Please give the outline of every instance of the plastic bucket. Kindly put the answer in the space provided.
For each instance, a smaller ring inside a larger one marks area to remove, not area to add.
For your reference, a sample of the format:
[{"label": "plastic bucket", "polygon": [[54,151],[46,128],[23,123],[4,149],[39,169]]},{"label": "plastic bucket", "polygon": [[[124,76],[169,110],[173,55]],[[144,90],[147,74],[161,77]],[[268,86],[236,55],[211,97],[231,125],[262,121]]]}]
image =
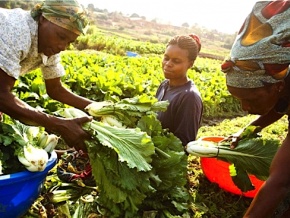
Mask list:
[{"label": "plastic bucket", "polygon": [[56,165],[57,159],[57,155],[54,150],[51,154],[45,170],[41,172],[34,172],[26,171],[0,176],[0,218],[15,218],[20,217],[26,213],[26,212],[31,206],[38,197],[41,191],[42,185],[47,175],[48,171],[52,169]]},{"label": "plastic bucket", "polygon": [[[227,162],[219,160],[216,158],[209,158],[201,157],[200,159],[201,167],[203,171],[204,174],[210,182],[216,183],[220,186],[219,187],[226,191],[230,192],[234,194],[241,195],[246,197],[253,198],[264,182],[264,181],[258,179],[254,176],[253,175],[249,175],[249,177],[251,181],[255,188],[255,189],[244,193],[235,185],[229,173],[229,168],[228,168],[230,164]],[[207,141],[218,142],[225,138],[223,137],[204,137],[201,140]]]},{"label": "plastic bucket", "polygon": [[134,52],[128,51],[126,51],[126,55],[129,57],[134,57],[138,56],[138,54]]}]

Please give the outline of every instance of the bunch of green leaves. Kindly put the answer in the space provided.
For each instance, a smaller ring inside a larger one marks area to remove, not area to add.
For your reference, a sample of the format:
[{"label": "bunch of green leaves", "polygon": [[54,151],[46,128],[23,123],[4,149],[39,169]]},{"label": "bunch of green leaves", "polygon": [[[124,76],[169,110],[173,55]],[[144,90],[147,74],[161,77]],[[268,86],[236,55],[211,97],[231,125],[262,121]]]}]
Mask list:
[{"label": "bunch of green leaves", "polygon": [[229,163],[229,172],[235,185],[243,192],[246,192],[255,189],[248,175],[253,175],[261,180],[265,180],[269,177],[270,165],[281,143],[281,140],[264,137],[260,132],[262,128],[258,126],[249,125],[234,135],[239,140],[235,148],[231,147],[233,135],[225,139],[219,142],[208,141],[201,138],[196,141],[189,142],[186,146],[187,152],[196,156],[203,157],[216,158]]},{"label": "bunch of green leaves", "polygon": [[[180,215],[187,213],[189,196],[186,187],[187,158],[180,141],[172,134],[162,129],[159,121],[152,114],[141,118],[135,130],[131,132],[131,136],[127,135],[119,136],[120,138],[124,137],[130,140],[134,138],[137,133],[148,133],[139,142],[135,140],[129,145],[122,140],[115,145],[111,137],[111,143],[112,147],[104,145],[104,141],[93,140],[95,141],[88,142],[89,154],[93,170],[93,174],[100,191],[98,203],[106,209],[104,215],[111,217],[142,217],[142,213],[145,211],[157,210],[161,218],[169,215]],[[109,127],[112,132],[116,131],[117,127]],[[102,137],[98,131],[97,139]],[[122,149],[113,149],[117,147],[122,147]],[[120,155],[124,156],[120,159]],[[143,154],[150,154],[148,156]]]},{"label": "bunch of green leaves", "polygon": [[243,192],[249,191],[255,188],[250,181],[249,174],[255,176],[261,180],[265,180],[269,177],[270,166],[273,159],[280,145],[280,141],[273,139],[266,139],[260,136],[258,137],[253,137],[258,135],[251,132],[251,134],[247,137],[240,140],[235,148],[231,148],[231,144],[228,140],[224,140],[220,142],[214,142],[200,139],[196,141],[189,142],[186,146],[186,149],[188,153],[201,157],[216,158],[229,163],[229,173],[231,176],[233,181],[236,185]]},{"label": "bunch of green leaves", "polygon": [[220,154],[218,158],[226,161],[232,164],[229,166],[230,174],[234,183],[240,188],[242,192],[250,191],[255,189],[248,175],[249,174],[256,176],[259,180],[265,180],[269,177],[270,167],[271,163],[280,145],[280,141],[276,139],[264,139],[260,133],[262,127],[250,125],[243,129],[243,132],[239,135],[240,140],[236,148],[230,150],[228,142],[223,143],[219,143],[219,147],[223,146],[230,151],[234,151],[236,153],[233,155],[229,155],[221,156]]},{"label": "bunch of green leaves", "polygon": [[[181,216],[189,211],[187,205],[189,197],[186,187],[187,181],[186,177],[187,171],[187,158],[180,140],[166,130],[162,129],[161,125],[156,117],[156,113],[149,113],[154,103],[156,110],[164,110],[164,104],[158,104],[160,108],[158,108],[155,100],[150,103],[146,102],[146,107],[134,104],[135,99],[127,100],[127,104],[133,102],[132,107],[140,109],[133,111],[131,116],[127,107],[118,108],[119,113],[124,113],[128,117],[136,118],[136,111],[140,112],[138,121],[134,127],[127,128],[111,126],[106,125],[101,122],[94,120],[84,125],[84,129],[91,133],[92,139],[87,141],[87,146],[93,175],[99,190],[99,195],[96,199],[99,206],[102,207],[103,215],[109,217],[142,217],[144,211],[157,210],[159,217]],[[75,117],[84,116],[84,113],[74,108],[66,108],[58,113],[66,117]],[[114,113],[113,109],[110,113]]]},{"label": "bunch of green leaves", "polygon": [[158,111],[165,111],[169,105],[169,101],[159,101],[154,97],[150,97],[144,94],[145,95],[136,96],[132,98],[125,98],[121,100],[116,102],[108,101],[100,102],[96,102],[86,107],[86,111],[92,116],[97,117],[107,116],[109,115],[113,116],[124,125],[128,127],[135,127],[138,121],[142,116],[154,113]]},{"label": "bunch of green leaves", "polygon": [[179,139],[166,129],[162,129],[161,125],[154,115],[142,117],[139,121],[137,127],[146,132],[150,136],[155,147],[155,154],[153,155],[152,170],[154,176],[151,180],[151,184],[155,191],[147,195],[141,206],[143,211],[149,210],[158,211],[158,217],[169,217],[174,216],[178,217],[185,216],[189,216],[188,206],[189,200],[189,196],[187,188],[187,157],[184,152],[184,149]]},{"label": "bunch of green leaves", "polygon": [[242,192],[253,190],[255,188],[252,184],[250,180],[248,174],[256,176],[259,180],[265,180],[269,177],[270,166],[273,159],[280,145],[280,141],[272,139],[265,139],[262,137],[258,137],[256,138],[245,138],[239,141],[237,146],[235,149],[231,149],[229,144],[222,143],[218,145],[219,151],[226,150],[230,152],[224,155],[221,151],[217,158],[230,163],[229,169],[231,173],[230,174],[232,178],[234,183],[240,188]]}]

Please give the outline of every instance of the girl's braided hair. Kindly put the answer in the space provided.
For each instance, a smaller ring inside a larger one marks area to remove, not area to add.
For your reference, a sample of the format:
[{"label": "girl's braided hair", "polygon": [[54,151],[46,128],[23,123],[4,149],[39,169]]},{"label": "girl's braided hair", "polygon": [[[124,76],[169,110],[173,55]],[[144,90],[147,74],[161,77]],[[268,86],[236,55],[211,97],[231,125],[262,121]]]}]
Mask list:
[{"label": "girl's braided hair", "polygon": [[188,52],[188,59],[191,61],[195,61],[196,58],[201,48],[201,44],[198,36],[194,34],[189,34],[191,35],[179,35],[172,38],[168,43],[166,47],[167,47],[170,45],[176,45],[182,49],[186,49]]}]

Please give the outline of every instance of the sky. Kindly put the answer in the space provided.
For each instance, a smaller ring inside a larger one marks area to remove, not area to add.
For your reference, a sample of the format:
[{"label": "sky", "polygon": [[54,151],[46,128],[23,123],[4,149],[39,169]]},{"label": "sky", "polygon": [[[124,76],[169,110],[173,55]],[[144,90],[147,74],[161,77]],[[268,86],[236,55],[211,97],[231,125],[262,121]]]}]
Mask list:
[{"label": "sky", "polygon": [[215,29],[221,32],[232,34],[238,31],[244,20],[251,10],[256,1],[257,0],[173,0],[164,1],[160,0],[80,0],[78,1],[86,7],[90,3],[94,4],[94,8],[107,9],[110,13],[115,11],[120,12],[125,15],[132,15],[134,12],[140,16],[145,16],[148,21],[155,19],[163,22],[181,26],[183,23],[187,23],[191,26],[197,24],[200,26],[210,29]]}]

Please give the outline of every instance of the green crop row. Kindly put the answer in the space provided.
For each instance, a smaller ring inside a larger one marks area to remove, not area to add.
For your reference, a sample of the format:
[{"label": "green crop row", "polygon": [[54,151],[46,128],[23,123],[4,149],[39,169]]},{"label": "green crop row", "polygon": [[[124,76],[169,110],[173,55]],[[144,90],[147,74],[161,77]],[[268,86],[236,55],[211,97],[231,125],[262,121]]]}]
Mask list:
[{"label": "green crop row", "polygon": [[[96,101],[109,100],[109,99],[116,100],[143,94],[154,95],[159,84],[164,79],[161,67],[161,56],[156,55],[132,57],[114,55],[90,50],[84,51],[70,51],[62,53],[62,62],[66,71],[66,75],[62,78],[65,85],[70,89],[79,95],[84,96]],[[237,113],[241,112],[239,104],[227,91],[225,81],[225,76],[220,70],[220,61],[203,58],[198,58],[193,68],[189,70],[189,77],[194,80],[201,93],[204,104],[204,118],[219,117],[230,117]],[[33,74],[28,74],[19,80],[15,91],[21,98],[34,106],[40,106],[48,112],[52,112],[63,106],[61,103],[51,100],[46,94],[45,88],[40,71],[36,70]]]},{"label": "green crop row", "polygon": [[114,35],[104,32],[96,27],[97,26],[91,25],[93,26],[89,26],[87,33],[78,37],[76,41],[71,46],[79,50],[91,49],[108,53],[116,55],[126,55],[126,51],[132,51],[142,55],[147,54],[163,54],[165,48],[165,44],[159,43],[152,43],[148,41],[140,41],[132,38],[124,37],[120,35]]}]

